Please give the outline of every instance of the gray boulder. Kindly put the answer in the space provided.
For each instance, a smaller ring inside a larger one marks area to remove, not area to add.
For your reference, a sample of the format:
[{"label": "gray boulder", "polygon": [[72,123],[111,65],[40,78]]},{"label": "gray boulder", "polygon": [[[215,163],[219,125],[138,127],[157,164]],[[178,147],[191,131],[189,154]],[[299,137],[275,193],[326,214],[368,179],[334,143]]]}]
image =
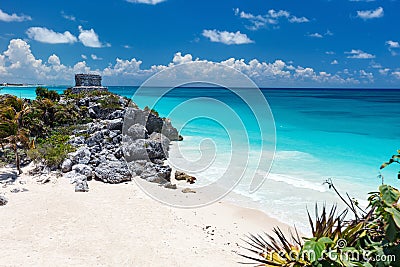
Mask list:
[{"label": "gray boulder", "polygon": [[63,171],[64,173],[68,172],[72,170],[73,162],[71,160],[67,158],[68,159],[65,159],[61,166],[62,173]]},{"label": "gray boulder", "polygon": [[7,198],[5,196],[1,195],[0,196],[0,206],[3,206],[7,204],[8,202]]},{"label": "gray boulder", "polygon": [[98,165],[95,169],[95,175],[96,179],[100,180],[106,183],[117,184],[115,183],[120,183],[131,180],[131,175],[125,162],[121,161],[107,161]]},{"label": "gray boulder", "polygon": [[82,175],[78,175],[75,180],[75,192],[88,192],[89,190],[89,188],[87,182],[86,176]]},{"label": "gray boulder", "polygon": [[128,162],[136,160],[145,160],[162,159],[166,159],[168,155],[167,151],[163,149],[162,144],[153,140],[145,139],[138,139],[129,144],[125,144],[123,148],[124,152],[125,158]]},{"label": "gray boulder", "polygon": [[81,164],[87,164],[89,163],[91,158],[91,154],[90,150],[86,147],[80,147],[76,152],[70,153],[70,157],[74,163]]},{"label": "gray boulder", "polygon": [[95,145],[100,144],[103,142],[104,138],[103,131],[98,131],[94,133],[84,142],[90,147],[95,146]]},{"label": "gray boulder", "polygon": [[127,132],[126,133],[127,136],[131,138],[131,140],[141,139],[145,139],[147,136],[147,128],[140,124],[135,124],[131,126],[130,126]]},{"label": "gray boulder", "polygon": [[123,119],[121,118],[117,118],[119,119],[110,120],[106,120],[102,121],[108,126],[106,127],[110,130],[122,130],[123,124]]},{"label": "gray boulder", "polygon": [[156,132],[160,133],[162,131],[163,125],[163,119],[149,112],[147,112],[147,115],[146,128],[149,134]]},{"label": "gray boulder", "polygon": [[170,120],[168,119],[164,119],[164,123],[161,131],[160,132],[166,136],[169,140],[174,141],[179,141],[180,139],[179,134],[176,128],[172,126],[172,124]]},{"label": "gray boulder", "polygon": [[133,174],[135,174],[141,178],[146,180],[146,181],[155,183],[164,184],[170,181],[171,175],[171,168],[168,166],[164,166],[155,164],[151,162],[148,162],[143,160],[139,160],[134,162],[129,163],[129,168]]},{"label": "gray boulder", "polygon": [[77,173],[83,175],[87,178],[91,179],[92,177],[92,168],[90,166],[83,164],[77,164],[72,167],[72,170]]},{"label": "gray boulder", "polygon": [[156,133],[154,131],[149,137],[149,139],[157,142],[162,144],[162,147],[164,151],[168,151],[169,150],[170,140],[164,135],[160,133]]},{"label": "gray boulder", "polygon": [[85,139],[84,136],[75,136],[77,137],[72,137],[68,142],[68,144],[71,144],[73,146],[77,146],[81,145],[85,143]]},{"label": "gray boulder", "polygon": [[112,120],[114,119],[123,118],[125,114],[124,110],[117,110],[115,111],[108,116],[108,119]]}]

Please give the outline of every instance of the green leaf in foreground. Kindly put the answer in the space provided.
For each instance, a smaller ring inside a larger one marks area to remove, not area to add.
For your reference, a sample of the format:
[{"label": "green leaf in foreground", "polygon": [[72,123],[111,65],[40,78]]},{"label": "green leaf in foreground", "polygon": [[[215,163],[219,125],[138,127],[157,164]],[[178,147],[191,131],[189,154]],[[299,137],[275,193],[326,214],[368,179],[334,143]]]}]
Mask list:
[{"label": "green leaf in foreground", "polygon": [[396,189],[388,185],[381,185],[379,188],[380,193],[383,201],[384,201],[386,205],[391,206],[397,203],[400,197],[400,192]]}]

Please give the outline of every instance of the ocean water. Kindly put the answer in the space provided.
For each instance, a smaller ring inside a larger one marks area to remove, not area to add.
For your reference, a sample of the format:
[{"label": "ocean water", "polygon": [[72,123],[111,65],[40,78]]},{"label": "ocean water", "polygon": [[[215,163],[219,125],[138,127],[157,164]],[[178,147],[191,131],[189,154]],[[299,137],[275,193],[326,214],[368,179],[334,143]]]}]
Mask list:
[{"label": "ocean water", "polygon": [[[350,196],[360,200],[361,205],[365,205],[368,192],[375,191],[382,181],[378,177],[380,164],[390,158],[400,147],[399,137],[400,133],[400,90],[296,89],[263,89],[262,92],[271,107],[276,127],[276,148],[274,160],[270,170],[259,170],[258,174],[268,175],[262,186],[254,193],[249,192],[250,181],[245,179],[234,189],[235,194],[227,195],[228,199],[242,205],[259,209],[286,223],[294,224],[304,232],[308,230],[307,225],[306,209],[313,210],[315,203],[331,205],[336,202],[340,207],[344,206],[334,192],[322,183],[330,177],[338,190],[344,194],[348,192]],[[163,116],[169,117],[184,137],[184,141],[178,143],[171,151],[171,157],[180,156],[173,164],[185,164],[195,171],[200,185],[216,180],[232,161],[232,153],[238,153],[248,160],[248,169],[256,169],[259,150],[263,149],[258,126],[250,108],[234,94],[222,88],[175,88],[157,102],[154,108]],[[147,88],[134,96],[133,100],[142,108],[159,96],[159,88]],[[34,88],[16,88],[6,87],[0,93],[8,93],[27,98],[35,98]],[[386,182],[399,186],[399,182],[396,177],[397,170],[394,166],[382,172]],[[109,87],[110,91],[130,98],[138,87]],[[231,139],[244,124],[247,133],[242,137],[243,146],[235,144],[232,148]],[[224,110],[228,106],[244,122],[241,126],[233,122],[234,116]],[[199,159],[204,155],[210,155],[208,165]],[[205,112],[216,116],[206,118],[199,116]],[[61,92],[66,86],[49,87]],[[187,104],[184,113],[175,108]],[[200,98],[208,98],[203,101],[192,101]],[[270,132],[262,138],[270,138]],[[215,100],[226,105],[216,104]]]}]

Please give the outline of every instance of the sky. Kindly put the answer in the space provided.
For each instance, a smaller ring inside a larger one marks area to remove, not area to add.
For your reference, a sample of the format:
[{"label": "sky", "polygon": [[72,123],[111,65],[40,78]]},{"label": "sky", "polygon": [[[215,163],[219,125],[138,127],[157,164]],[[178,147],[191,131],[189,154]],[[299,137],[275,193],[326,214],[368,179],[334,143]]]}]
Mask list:
[{"label": "sky", "polygon": [[0,4],[0,83],[35,83],[73,85],[75,73],[101,73],[104,85],[139,85],[148,78],[167,67],[193,61],[216,62],[235,68],[247,75],[260,87],[400,88],[400,2],[395,0],[311,0],[307,1],[289,0],[272,1],[264,0],[201,0],[134,0],[60,1],[2,0]]}]

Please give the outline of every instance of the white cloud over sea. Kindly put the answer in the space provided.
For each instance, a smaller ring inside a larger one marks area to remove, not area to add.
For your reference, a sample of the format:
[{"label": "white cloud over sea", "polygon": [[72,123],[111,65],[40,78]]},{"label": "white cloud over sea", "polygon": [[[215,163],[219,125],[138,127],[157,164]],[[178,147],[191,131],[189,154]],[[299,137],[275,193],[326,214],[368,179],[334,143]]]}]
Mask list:
[{"label": "white cloud over sea", "polygon": [[[342,86],[363,84],[367,82],[373,82],[374,78],[373,73],[363,70],[356,72],[349,72],[348,70],[331,73],[324,71],[318,71],[311,67],[303,66],[296,66],[280,59],[269,62],[254,59],[247,61],[243,59],[230,58],[219,62],[215,62],[204,59],[195,58],[190,54],[175,53],[169,63],[164,65],[153,65],[143,69],[143,62],[135,58],[129,59],[123,59],[117,58],[114,63],[103,69],[94,69],[89,66],[85,60],[77,62],[73,65],[65,65],[56,54],[52,54],[48,59],[39,59],[34,56],[28,43],[21,39],[13,39],[10,42],[6,51],[0,53],[0,82],[56,83],[65,84],[72,84],[74,73],[85,73],[94,72],[103,75],[108,84],[126,84],[135,85],[139,84],[154,74],[171,66],[197,61],[206,63],[210,66],[214,63],[219,63],[235,69],[242,72],[248,76],[261,86],[291,86],[313,84],[320,84],[321,86],[338,85]],[[363,56],[364,52],[357,50],[352,50],[349,56]],[[400,79],[398,71],[391,72],[388,69],[387,74]],[[219,75],[207,69],[203,69],[209,75]],[[192,79],[196,79],[195,74],[188,72],[188,75],[194,75]],[[99,58],[91,55],[92,60],[94,58]]]}]

